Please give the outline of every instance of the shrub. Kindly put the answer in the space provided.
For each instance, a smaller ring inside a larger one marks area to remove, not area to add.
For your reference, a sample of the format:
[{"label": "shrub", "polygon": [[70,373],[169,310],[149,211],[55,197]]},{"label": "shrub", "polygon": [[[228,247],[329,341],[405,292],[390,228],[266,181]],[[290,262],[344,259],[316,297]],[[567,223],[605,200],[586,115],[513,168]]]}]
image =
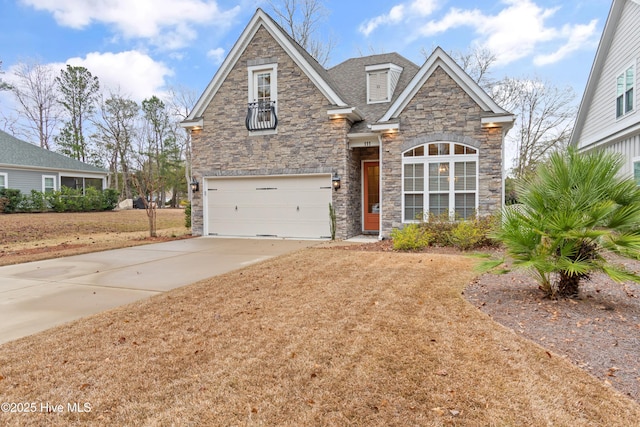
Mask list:
[{"label": "shrub", "polygon": [[604,272],[616,281],[632,280],[640,283],[640,276],[620,266],[613,265],[601,254],[608,252],[636,259],[640,256],[640,190],[633,179],[620,177],[619,172],[623,163],[620,156],[596,150],[582,155],[573,147],[563,153],[553,153],[548,162],[538,169],[537,175],[526,181],[519,191],[518,198],[521,204],[516,209],[509,207],[505,208],[495,236],[505,244],[509,256],[514,259],[514,266],[525,268],[533,272],[542,290],[553,296],[571,296],[578,293],[580,281],[596,271]]},{"label": "shrub", "polygon": [[429,221],[422,223],[422,225],[428,233],[430,237],[430,244],[436,246],[448,246],[451,244],[450,239],[450,234],[456,224],[450,220],[448,214],[444,214],[440,215],[429,215]]},{"label": "shrub", "polygon": [[475,220],[466,220],[459,222],[454,226],[449,235],[449,239],[452,245],[457,248],[463,250],[468,250],[480,246],[480,242],[484,240],[484,235],[482,229],[477,224]]},{"label": "shrub", "polygon": [[113,210],[118,204],[119,196],[119,192],[115,189],[109,188],[102,191],[101,210]]},{"label": "shrub", "polygon": [[3,213],[11,213],[16,212],[19,206],[22,199],[22,195],[19,189],[10,189],[0,189],[0,198],[3,199]]},{"label": "shrub", "polygon": [[187,228],[191,228],[191,211],[192,211],[191,207],[191,203],[190,202],[186,204],[185,209],[185,227]]},{"label": "shrub", "polygon": [[421,226],[421,224],[407,224],[404,228],[392,230],[391,235],[394,249],[399,250],[420,250],[430,245],[430,235],[426,228]]}]

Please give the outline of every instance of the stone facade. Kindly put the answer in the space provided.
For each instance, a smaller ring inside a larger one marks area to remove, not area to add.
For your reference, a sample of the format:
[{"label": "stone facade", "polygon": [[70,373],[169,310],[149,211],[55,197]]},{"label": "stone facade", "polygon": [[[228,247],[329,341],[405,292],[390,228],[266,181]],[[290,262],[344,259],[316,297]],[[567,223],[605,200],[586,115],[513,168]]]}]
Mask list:
[{"label": "stone facade", "polygon": [[387,236],[393,228],[402,227],[402,153],[414,147],[433,141],[458,142],[479,148],[479,200],[478,213],[482,215],[498,210],[502,204],[502,130],[498,128],[481,128],[482,108],[439,66],[400,114],[400,132],[383,135],[383,165],[381,171],[382,215],[382,234]]},{"label": "stone facade", "polygon": [[[208,177],[221,176],[249,176],[322,173],[330,174],[337,173],[343,177],[341,190],[333,192],[333,202],[337,218],[337,237],[346,238],[349,216],[347,212],[347,194],[352,185],[345,171],[347,155],[347,133],[351,124],[344,119],[331,121],[326,111],[331,107],[319,90],[265,29],[260,28],[205,110],[203,131],[192,132],[193,168],[194,174],[200,182]],[[275,134],[251,133],[245,127],[248,93],[248,66],[258,62],[269,63],[277,62],[277,106],[278,126]],[[195,194],[192,203],[193,220],[192,226],[193,234],[203,234],[203,191]]]},{"label": "stone facade", "polygon": [[[208,177],[229,176],[259,176],[312,174],[341,175],[341,188],[332,192],[332,203],[336,212],[336,238],[348,238],[362,233],[363,226],[362,161],[376,160],[380,162],[381,190],[381,236],[387,237],[394,228],[402,227],[402,156],[404,151],[429,142],[457,142],[478,148],[478,213],[485,214],[497,210],[502,204],[502,128],[487,128],[482,126],[482,118],[488,113],[441,67],[437,66],[398,115],[399,131],[378,133],[381,146],[349,148],[350,131],[360,135],[380,117],[367,117],[365,122],[353,123],[344,117],[330,117],[327,111],[336,109],[299,64],[271,33],[262,25],[252,36],[224,79],[201,112],[202,130],[192,130],[193,169],[195,178],[203,184]],[[268,132],[249,132],[245,126],[249,85],[249,66],[277,64],[277,130]],[[203,206],[204,190],[194,194],[192,209],[192,232],[197,235],[204,233]],[[391,100],[384,108],[391,107]]]}]

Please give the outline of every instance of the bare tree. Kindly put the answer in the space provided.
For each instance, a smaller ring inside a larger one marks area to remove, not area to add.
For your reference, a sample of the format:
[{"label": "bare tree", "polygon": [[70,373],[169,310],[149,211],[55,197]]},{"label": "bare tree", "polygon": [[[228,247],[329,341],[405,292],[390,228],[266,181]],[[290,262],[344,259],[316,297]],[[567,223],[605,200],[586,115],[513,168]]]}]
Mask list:
[{"label": "bare tree", "polygon": [[[1,79],[0,80],[0,90],[9,90],[11,89],[11,85],[5,82]],[[0,74],[1,74],[5,73],[2,71],[2,62],[0,59]]]},{"label": "bare tree", "polygon": [[53,69],[34,60],[17,64],[14,74],[17,80],[11,89],[19,105],[19,114],[26,119],[25,126],[29,135],[37,138],[41,148],[51,149],[50,144],[53,133],[59,121],[60,109],[57,100],[56,82]]},{"label": "bare tree", "polygon": [[331,52],[335,46],[335,40],[329,37],[325,42],[317,37],[318,24],[327,17],[328,13],[319,0],[269,0],[269,4],[277,17],[280,24],[289,34],[293,39],[305,49],[323,66],[329,61]]},{"label": "bare tree", "polygon": [[[111,93],[109,99],[101,101],[99,109],[100,120],[93,121],[97,131],[95,137],[105,154],[111,175],[115,181],[113,185],[120,193],[123,198],[128,199],[132,198],[131,186],[131,168],[130,161],[132,142],[134,138],[136,121],[140,108],[136,102],[116,93]],[[120,184],[120,175],[123,179]]]},{"label": "bare tree", "polygon": [[538,78],[530,79],[523,79],[505,78],[494,85],[492,93],[494,98],[502,107],[515,114],[517,118],[514,130],[507,137],[515,142],[517,149],[516,165],[513,172],[516,178],[520,178],[533,171],[540,162],[544,161],[551,152],[565,148],[571,133],[576,116],[575,93],[571,87],[560,88]]},{"label": "bare tree", "polygon": [[[173,131],[176,137],[176,143],[181,151],[181,156],[185,161],[185,179],[188,184],[191,180],[192,175],[191,138],[190,130],[181,131],[179,123],[188,117],[197,100],[197,93],[194,91],[185,87],[173,87],[169,89],[169,94],[167,98],[167,105],[170,113],[175,120],[172,122]],[[187,185],[188,189],[189,201],[192,197],[191,186]],[[174,188],[174,195],[177,193]]]}]

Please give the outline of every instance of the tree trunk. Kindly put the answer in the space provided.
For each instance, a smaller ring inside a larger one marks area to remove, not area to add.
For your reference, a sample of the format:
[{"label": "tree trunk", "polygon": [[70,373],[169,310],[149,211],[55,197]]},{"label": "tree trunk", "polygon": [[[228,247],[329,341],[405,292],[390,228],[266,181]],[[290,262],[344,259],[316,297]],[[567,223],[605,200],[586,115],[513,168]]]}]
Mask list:
[{"label": "tree trunk", "polygon": [[557,290],[554,296],[561,297],[574,297],[578,295],[579,291],[579,284],[580,280],[583,276],[582,275],[570,274],[565,271],[561,271],[560,276],[558,281]]}]

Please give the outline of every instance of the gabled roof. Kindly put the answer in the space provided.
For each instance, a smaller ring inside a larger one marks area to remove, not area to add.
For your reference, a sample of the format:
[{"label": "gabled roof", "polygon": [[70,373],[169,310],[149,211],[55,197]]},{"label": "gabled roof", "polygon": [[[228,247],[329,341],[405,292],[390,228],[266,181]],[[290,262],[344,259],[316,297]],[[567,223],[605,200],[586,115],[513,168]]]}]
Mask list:
[{"label": "gabled roof", "polygon": [[387,122],[397,118],[410,101],[411,101],[427,80],[433,73],[437,67],[441,67],[487,114],[488,117],[498,118],[502,116],[501,123],[513,123],[514,116],[499,106],[466,72],[448,55],[438,46],[424,64],[378,122]]},{"label": "gabled roof", "polygon": [[[623,11],[627,1],[633,2],[640,7],[640,0],[617,0],[613,0],[602,34],[591,69],[587,83],[580,105],[571,137],[568,144],[576,145],[580,142],[589,111],[592,106],[598,85],[605,67],[605,63],[610,53],[613,40],[621,20]],[[621,132],[610,132],[608,139],[625,137],[625,134],[636,131],[640,128],[640,121],[633,126]],[[592,141],[588,144],[591,144],[599,141]]]},{"label": "gabled roof", "polygon": [[183,122],[183,126],[188,127],[192,126],[199,121],[208,105],[239,59],[251,40],[260,28],[265,28],[323,94],[331,104],[340,107],[348,107],[338,89],[325,69],[303,48],[296,42],[267,14],[262,9],[258,9],[225,59],[198,101],[190,114]]},{"label": "gabled roof", "polygon": [[[593,100],[597,86],[604,68],[604,64],[610,50],[625,4],[626,0],[613,0],[598,47],[596,53],[587,82],[586,88],[581,101],[573,131],[569,143],[574,146],[579,142],[589,109]],[[640,0],[633,0],[636,4],[640,4]]]},{"label": "gabled roof", "polygon": [[5,132],[0,130],[0,167],[11,167],[45,169],[64,171],[107,174],[106,170],[79,161],[65,156],[39,147],[35,145],[17,138]]}]

